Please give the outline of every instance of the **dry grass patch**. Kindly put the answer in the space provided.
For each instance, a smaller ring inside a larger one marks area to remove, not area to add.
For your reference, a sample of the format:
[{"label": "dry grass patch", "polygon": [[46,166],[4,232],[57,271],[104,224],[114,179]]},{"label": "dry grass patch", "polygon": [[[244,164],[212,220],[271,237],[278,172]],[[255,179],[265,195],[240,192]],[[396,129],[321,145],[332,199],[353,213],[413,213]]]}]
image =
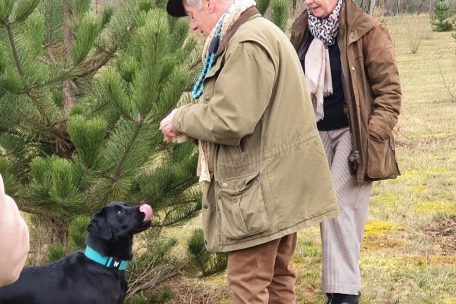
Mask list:
[{"label": "dry grass patch", "polygon": [[402,232],[404,229],[397,224],[376,220],[374,221],[368,221],[366,224],[363,235],[363,239],[361,244],[361,248],[362,252],[368,251],[391,250],[398,250],[398,248],[403,247],[407,244]]},{"label": "dry grass patch", "polygon": [[363,279],[363,304],[380,304],[391,303],[411,304],[426,303],[433,304],[442,303],[442,299],[449,298],[455,290],[454,281],[454,273],[448,268],[448,264],[437,264],[432,260],[419,257],[381,255],[366,255],[361,260],[361,268]]},{"label": "dry grass patch", "polygon": [[224,274],[220,275],[212,276],[205,278],[190,278],[185,276],[181,276],[170,281],[167,285],[172,291],[173,297],[168,303],[177,304],[224,304],[229,302],[224,301],[229,298],[229,293]]},{"label": "dry grass patch", "polygon": [[368,237],[384,235],[392,231],[399,231],[404,229],[399,226],[399,225],[382,221],[377,220],[375,221],[368,221],[365,226],[364,232],[364,236]]},{"label": "dry grass patch", "polygon": [[425,231],[430,238],[433,244],[436,248],[436,253],[445,256],[450,256],[452,259],[454,265],[456,265],[456,215],[447,219],[440,221],[435,222],[430,225]]},{"label": "dry grass patch", "polygon": [[448,202],[450,201],[446,202],[426,202],[420,203],[416,206],[416,210],[419,212],[428,213],[432,212],[433,213],[438,213],[450,215],[456,215],[456,204],[453,202]]}]

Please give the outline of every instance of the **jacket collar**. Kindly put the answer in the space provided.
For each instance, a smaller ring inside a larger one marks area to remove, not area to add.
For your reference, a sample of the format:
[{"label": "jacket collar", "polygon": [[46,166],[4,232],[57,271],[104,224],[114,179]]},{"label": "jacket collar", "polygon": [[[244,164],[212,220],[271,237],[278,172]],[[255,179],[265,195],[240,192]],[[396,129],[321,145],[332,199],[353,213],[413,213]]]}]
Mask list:
[{"label": "jacket collar", "polygon": [[103,256],[99,253],[89,246],[86,246],[84,253],[85,256],[89,259],[110,269],[116,269],[121,271],[125,270],[128,263],[128,261],[124,260],[120,260],[114,257],[111,257]]},{"label": "jacket collar", "polygon": [[302,41],[304,34],[308,27],[308,20],[307,9],[304,9],[304,10],[295,20],[292,25],[290,29],[291,35],[290,40],[296,50],[298,50]]},{"label": "jacket collar", "polygon": [[228,45],[229,42],[240,26],[250,20],[261,16],[256,7],[251,7],[241,14],[241,15],[233,24],[227,31],[224,36],[219,45],[218,50],[215,57],[217,57],[221,54],[222,54],[225,49]]},{"label": "jacket collar", "polygon": [[349,44],[359,40],[370,31],[373,27],[378,25],[378,22],[372,17],[365,13],[360,9],[356,5],[352,0],[344,0],[344,5],[341,11],[340,20],[340,30],[342,31],[346,30],[349,36],[348,39]]}]

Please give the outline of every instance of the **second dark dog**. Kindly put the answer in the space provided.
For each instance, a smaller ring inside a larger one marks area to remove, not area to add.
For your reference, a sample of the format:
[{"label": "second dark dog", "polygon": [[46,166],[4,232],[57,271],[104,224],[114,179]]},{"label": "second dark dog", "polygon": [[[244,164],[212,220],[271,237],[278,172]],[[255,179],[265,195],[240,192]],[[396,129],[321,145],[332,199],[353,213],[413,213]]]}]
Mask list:
[{"label": "second dark dog", "polygon": [[129,207],[124,203],[111,203],[105,207],[93,217],[88,227],[87,247],[84,252],[76,252],[46,266],[24,268],[17,282],[0,289],[0,304],[97,304],[118,304],[123,303],[126,293],[127,287],[124,275],[124,270],[128,261],[132,259],[132,250],[133,234],[141,232],[149,228],[151,224],[152,208],[146,204],[135,207]]}]

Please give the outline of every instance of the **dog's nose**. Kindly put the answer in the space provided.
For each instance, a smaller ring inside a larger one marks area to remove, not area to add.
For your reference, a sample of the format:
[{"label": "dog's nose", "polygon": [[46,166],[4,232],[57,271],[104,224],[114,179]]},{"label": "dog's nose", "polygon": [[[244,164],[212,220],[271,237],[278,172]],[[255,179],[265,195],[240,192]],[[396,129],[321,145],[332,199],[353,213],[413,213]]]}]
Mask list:
[{"label": "dog's nose", "polygon": [[139,211],[145,215],[144,217],[144,221],[149,221],[151,219],[153,212],[151,206],[147,204],[142,204],[139,209]]}]

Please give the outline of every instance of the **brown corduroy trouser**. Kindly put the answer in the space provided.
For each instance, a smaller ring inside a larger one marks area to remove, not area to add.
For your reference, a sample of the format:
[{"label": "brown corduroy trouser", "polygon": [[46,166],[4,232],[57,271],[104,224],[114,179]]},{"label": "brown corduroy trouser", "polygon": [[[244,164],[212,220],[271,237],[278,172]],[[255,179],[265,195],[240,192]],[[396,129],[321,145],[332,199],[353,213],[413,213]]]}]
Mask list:
[{"label": "brown corduroy trouser", "polygon": [[296,246],[297,236],[296,232],[278,239],[274,240],[264,244],[240,250],[229,252],[228,257],[227,276],[232,295],[232,304],[292,304],[296,303],[294,289],[296,278],[295,272],[291,269],[290,265]]}]

